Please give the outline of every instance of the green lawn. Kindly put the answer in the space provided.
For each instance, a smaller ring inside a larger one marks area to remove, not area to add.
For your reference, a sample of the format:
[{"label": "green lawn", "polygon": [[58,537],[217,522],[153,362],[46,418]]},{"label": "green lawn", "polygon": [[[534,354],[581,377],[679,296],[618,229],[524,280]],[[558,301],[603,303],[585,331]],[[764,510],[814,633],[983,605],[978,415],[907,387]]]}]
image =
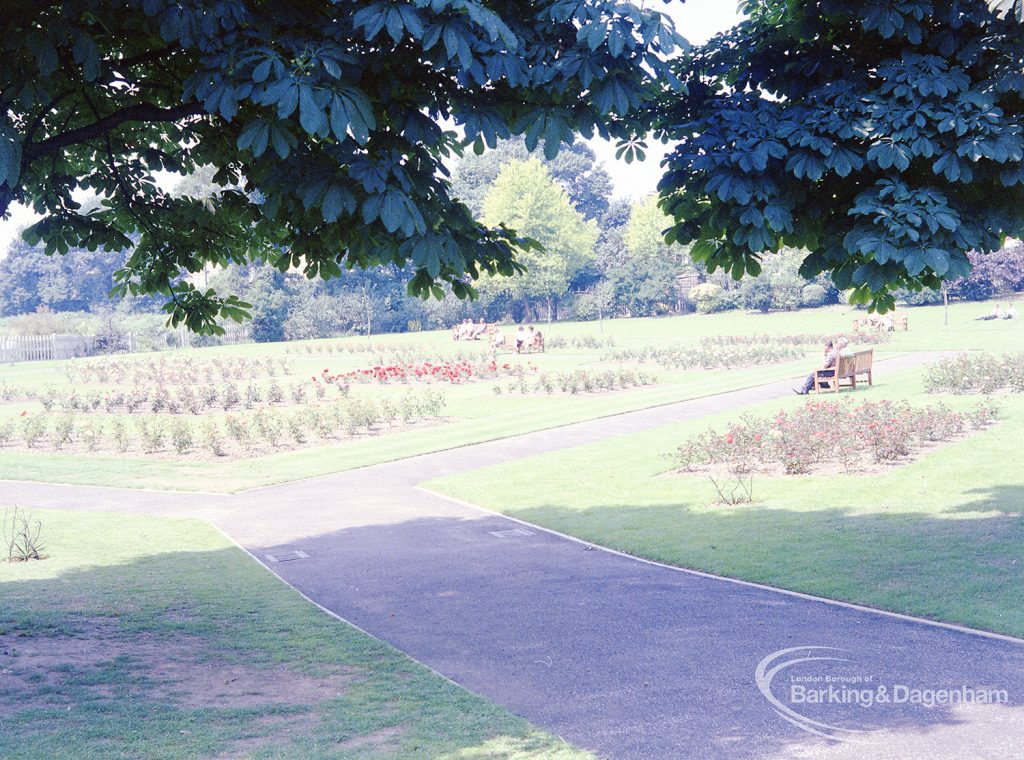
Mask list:
[{"label": "green lawn", "polygon": [[[742,371],[670,370],[648,363],[641,367],[658,378],[657,385],[594,395],[508,395],[510,380],[439,386],[447,396],[446,421],[331,443],[311,442],[299,449],[286,438],[276,450],[238,459],[218,459],[202,452],[182,459],[171,456],[100,452],[36,450],[11,445],[0,449],[0,477],[78,484],[145,487],[175,490],[236,491],[315,476],[686,399],[801,374],[816,358],[817,348],[807,347],[804,359],[757,368],[756,374]],[[594,323],[558,323],[543,327],[548,338],[571,340],[585,336],[614,341],[614,347],[582,348],[567,345],[540,355],[502,357],[502,362],[537,366],[541,372],[556,373],[582,368],[593,372],[624,365],[605,359],[612,350],[653,345],[697,345],[704,336],[817,333],[832,334],[849,330],[856,312],[842,305],[820,309],[766,315],[740,312],[655,319],[623,319]],[[304,381],[328,368],[332,373],[370,366],[396,352],[415,352],[435,358],[481,356],[485,350],[483,342],[452,342],[447,331],[336,340],[218,347],[126,357],[128,362],[145,361],[153,356],[181,358],[242,357],[288,357],[293,363],[291,374],[277,378],[283,386]],[[953,304],[948,327],[941,307],[906,308],[911,331],[894,333],[891,342],[875,347],[879,358],[916,350],[969,349],[1003,350],[1021,342],[1023,322],[977,322],[974,317],[989,311],[985,304]],[[0,367],[0,386],[71,387],[62,362],[35,362]],[[8,418],[20,424],[20,413],[38,414],[43,410],[38,401],[0,403],[0,425]],[[369,397],[401,393],[407,386],[383,387],[355,385],[352,393]],[[200,417],[181,415],[193,423],[225,417],[213,409]],[[109,420],[102,412],[79,416],[81,420]],[[140,415],[123,415],[130,428]],[[494,385],[505,386],[501,396],[494,394]],[[348,351],[372,345],[374,351]],[[254,382],[265,387],[270,380],[263,378]]]},{"label": "green lawn", "polygon": [[[930,451],[919,460],[875,474],[755,478],[755,504],[729,508],[716,505],[712,486],[705,476],[668,474],[674,465],[668,457],[689,434],[711,427],[721,429],[740,412],[658,429],[433,481],[427,487],[588,541],[679,566],[1024,637],[1024,471],[1018,466],[1024,431],[1024,397],[1008,396],[1002,399],[1002,422],[986,430]],[[918,405],[939,400],[922,392],[923,369],[880,380],[873,389],[858,390],[857,399],[905,398]],[[795,396],[742,411],[766,415],[804,403]],[[942,397],[949,406],[967,408],[978,399],[970,397]]]},{"label": "green lawn", "polygon": [[[105,451],[87,453],[71,444],[66,451],[24,448],[16,435],[12,445],[0,449],[0,477],[78,484],[145,487],[178,490],[235,491],[309,477],[686,399],[800,374],[818,349],[806,346],[805,358],[759,368],[756,377],[745,372],[666,369],[655,364],[623,363],[606,359],[613,347],[582,348],[566,345],[538,355],[501,357],[502,363],[537,367],[539,372],[552,374],[580,369],[594,372],[626,366],[641,369],[657,378],[657,384],[607,393],[570,395],[510,394],[513,379],[434,385],[447,395],[446,422],[426,422],[413,428],[326,444],[312,440],[299,449],[285,439],[277,450],[239,459],[218,459],[205,452],[182,458]],[[374,352],[336,350],[366,346],[366,339],[251,345],[189,350],[158,355],[174,358],[253,357],[287,357],[294,363],[290,374],[277,378],[284,387],[309,380],[326,369],[333,373],[371,366],[397,352],[417,351],[433,358],[481,356],[486,350],[483,342],[453,343],[448,332],[373,337]],[[583,336],[614,340],[614,348],[645,345],[696,344],[708,331],[699,329],[718,320],[717,316],[664,319],[621,320],[599,324],[557,324],[545,328],[549,337],[569,340]],[[63,362],[21,363],[0,368],[0,387],[73,388],[81,395],[104,391],[110,385],[82,383],[69,379]],[[750,315],[732,315],[719,325],[729,334],[764,331],[780,333],[801,332],[799,321],[792,315]],[[44,410],[40,401],[0,401],[0,425],[11,419],[20,429],[22,412],[37,416]],[[353,385],[352,394],[370,398],[392,397],[420,384],[385,386]],[[193,424],[224,418],[222,411],[210,410],[198,417],[188,414],[179,416]],[[96,419],[109,427],[111,417],[100,411],[77,415],[80,424]],[[839,310],[818,310],[837,325],[847,319]],[[131,429],[142,413],[120,415]],[[153,355],[124,357],[128,363],[148,361]],[[64,415],[56,409],[51,416],[55,420]],[[266,388],[267,377],[254,381]]]},{"label": "green lawn", "polygon": [[344,758],[353,757],[511,758],[575,758],[588,756],[437,675],[388,646],[328,616],[283,585],[208,525],[194,521],[35,509],[50,557],[40,562],[0,565],[0,756],[6,760],[155,758]]}]

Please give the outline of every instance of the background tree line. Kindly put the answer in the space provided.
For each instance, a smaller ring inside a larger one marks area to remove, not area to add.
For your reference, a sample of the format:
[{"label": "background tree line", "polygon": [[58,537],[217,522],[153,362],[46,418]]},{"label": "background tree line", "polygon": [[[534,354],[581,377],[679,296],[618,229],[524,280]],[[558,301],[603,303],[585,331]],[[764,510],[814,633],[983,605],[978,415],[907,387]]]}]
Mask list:
[{"label": "background tree line", "polygon": [[[661,315],[694,310],[708,312],[737,308],[765,311],[814,307],[839,302],[842,296],[825,273],[809,282],[798,271],[807,252],[787,250],[765,256],[762,274],[737,282],[721,271],[711,274],[691,260],[688,246],[666,244],[662,232],[671,224],[652,195],[634,202],[612,198],[612,180],[587,144],[579,142],[550,160],[544,157],[543,142],[531,153],[522,138],[504,141],[480,155],[468,154],[452,167],[453,192],[488,226],[506,225],[544,245],[544,251],[528,251],[519,256],[528,272],[513,278],[484,276],[478,282],[479,300],[422,300],[408,298],[408,285],[415,273],[413,266],[347,270],[339,277],[325,281],[260,263],[210,267],[191,277],[196,287],[232,293],[253,305],[250,336],[258,342],[442,328],[466,318],[514,322]],[[65,256],[47,255],[41,245],[31,246],[18,237],[0,263],[0,317],[46,312],[80,316],[60,322],[50,318],[16,322],[24,332],[84,331],[109,333],[114,341],[118,330],[158,330],[162,320],[159,299],[149,296],[130,298],[113,307],[108,296],[128,252],[72,248]],[[1024,244],[1017,243],[993,255],[973,255],[971,275],[948,284],[951,298],[981,300],[1024,289]],[[185,179],[175,191],[200,198],[218,191],[210,172],[198,172]],[[901,302],[916,304],[942,301],[940,291],[899,291]],[[85,312],[104,317],[100,322],[80,318]]]}]

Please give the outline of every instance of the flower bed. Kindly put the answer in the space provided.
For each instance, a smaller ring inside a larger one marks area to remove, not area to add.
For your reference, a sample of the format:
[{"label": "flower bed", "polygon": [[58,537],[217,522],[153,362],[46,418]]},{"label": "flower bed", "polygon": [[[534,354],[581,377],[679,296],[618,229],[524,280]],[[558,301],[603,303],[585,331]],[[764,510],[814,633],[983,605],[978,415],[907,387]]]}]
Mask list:
[{"label": "flower bed", "polygon": [[679,346],[649,346],[633,349],[625,349],[613,352],[602,358],[607,360],[622,361],[652,362],[667,368],[678,369],[713,369],[770,364],[801,359],[806,356],[806,349],[795,345],[771,343],[744,345],[702,345],[696,348]]},{"label": "flower bed", "polygon": [[966,414],[955,411],[943,404],[913,407],[906,403],[885,400],[876,402],[830,401],[812,401],[790,413],[782,411],[770,418],[746,417],[729,425],[725,432],[710,430],[687,439],[676,452],[675,461],[681,471],[695,471],[722,465],[734,475],[766,473],[804,474],[837,465],[848,472],[873,464],[895,462],[912,455],[926,444],[950,440],[991,424],[998,411],[991,400],[982,401]]},{"label": "flower bed", "polygon": [[208,359],[170,358],[163,357],[143,360],[122,360],[110,359],[77,363],[65,362],[64,371],[71,383],[96,383],[122,385],[187,385],[210,384],[231,379],[249,379],[268,378],[292,374],[292,359],[263,356],[250,358],[238,357],[216,357]]},{"label": "flower bed", "polygon": [[[570,372],[549,374],[544,372],[531,381],[524,376],[520,376],[518,382],[509,385],[506,390],[510,394],[544,394],[565,393],[574,395],[626,389],[655,383],[655,378],[645,372],[626,369],[610,370],[595,372],[578,369]],[[494,385],[495,395],[501,395],[505,389],[499,385]]]},{"label": "flower bed", "polygon": [[1017,352],[998,355],[984,353],[959,355],[945,360],[927,365],[925,372],[925,387],[928,392],[933,393],[941,392],[959,394],[991,393],[1002,390],[1018,393],[1024,392],[1024,353]]},{"label": "flower bed", "polygon": [[134,419],[81,417],[74,413],[60,415],[23,413],[16,425],[15,419],[0,423],[0,447],[15,446],[44,451],[77,451],[124,454],[129,453],[170,456],[201,454],[216,456],[250,456],[255,453],[272,451],[287,444],[290,448],[365,435],[379,435],[395,427],[439,418],[448,402],[442,391],[435,389],[410,390],[398,398],[367,399],[355,397],[336,402],[311,405],[291,410],[278,410],[258,407],[250,412],[230,414],[221,421],[192,422],[187,416],[172,418],[145,416]]},{"label": "flower bed", "polygon": [[494,360],[482,360],[475,362],[464,360],[448,360],[439,362],[429,361],[380,365],[332,374],[329,369],[323,369],[320,378],[313,377],[314,382],[320,381],[329,384],[368,383],[383,384],[417,382],[444,382],[458,384],[484,379],[494,379],[503,375],[521,377],[537,371],[537,367],[531,363],[524,367],[520,364],[500,363]]},{"label": "flower bed", "polygon": [[851,343],[869,344],[874,345],[885,343],[891,340],[891,333],[821,334],[802,333],[804,334],[776,335],[767,334],[757,335],[733,335],[711,336],[706,337],[701,340],[701,345],[709,347],[720,346],[771,344],[810,345],[822,346],[827,341],[845,338]]}]

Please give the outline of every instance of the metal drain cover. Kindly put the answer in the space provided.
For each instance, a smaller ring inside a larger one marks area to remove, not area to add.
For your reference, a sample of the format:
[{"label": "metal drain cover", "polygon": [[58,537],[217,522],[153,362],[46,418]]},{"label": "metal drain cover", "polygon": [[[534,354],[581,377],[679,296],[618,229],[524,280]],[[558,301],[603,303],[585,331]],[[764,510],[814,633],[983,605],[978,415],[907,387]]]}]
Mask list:
[{"label": "metal drain cover", "polygon": [[298,550],[293,551],[276,554],[267,554],[265,556],[268,561],[276,563],[293,561],[309,557],[308,553]]},{"label": "metal drain cover", "polygon": [[494,531],[488,531],[489,534],[498,538],[512,538],[520,536],[529,536],[534,535],[534,533],[523,528],[513,528],[515,529],[510,529]]}]

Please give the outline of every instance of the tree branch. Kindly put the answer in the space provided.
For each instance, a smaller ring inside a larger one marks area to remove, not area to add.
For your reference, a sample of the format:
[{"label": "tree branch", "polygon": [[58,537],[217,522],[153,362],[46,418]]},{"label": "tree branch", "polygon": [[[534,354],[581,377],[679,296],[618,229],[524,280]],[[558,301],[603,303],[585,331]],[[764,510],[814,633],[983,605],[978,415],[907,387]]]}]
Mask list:
[{"label": "tree branch", "polygon": [[27,143],[23,149],[23,168],[36,159],[56,152],[68,146],[82,143],[102,137],[120,125],[129,122],[172,122],[203,113],[202,103],[194,102],[168,108],[161,108],[149,103],[141,103],[132,105],[115,112],[90,124],[48,138],[37,143]]}]

